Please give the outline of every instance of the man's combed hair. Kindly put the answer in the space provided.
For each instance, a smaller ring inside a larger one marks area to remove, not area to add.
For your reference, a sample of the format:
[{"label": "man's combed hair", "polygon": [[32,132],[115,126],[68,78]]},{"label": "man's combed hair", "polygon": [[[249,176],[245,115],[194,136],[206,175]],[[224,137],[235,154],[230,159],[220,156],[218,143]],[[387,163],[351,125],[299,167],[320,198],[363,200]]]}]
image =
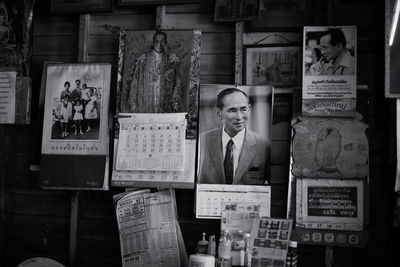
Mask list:
[{"label": "man's combed hair", "polygon": [[217,101],[216,106],[218,109],[222,109],[224,105],[223,102],[223,100],[225,96],[233,93],[236,92],[242,93],[246,98],[248,98],[247,94],[241,90],[236,88],[227,88],[219,92],[219,94],[217,96]]},{"label": "man's combed hair", "polygon": [[346,38],[341,28],[329,28],[327,32],[323,35],[330,35],[330,43],[334,46],[340,43],[342,44],[343,48],[346,48],[347,45]]}]

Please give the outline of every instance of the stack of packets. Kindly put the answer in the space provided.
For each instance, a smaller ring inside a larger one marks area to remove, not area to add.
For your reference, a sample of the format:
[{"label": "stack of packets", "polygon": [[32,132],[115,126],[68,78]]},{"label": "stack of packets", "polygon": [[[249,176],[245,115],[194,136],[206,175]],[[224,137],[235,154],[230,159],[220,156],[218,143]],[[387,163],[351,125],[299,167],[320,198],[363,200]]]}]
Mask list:
[{"label": "stack of packets", "polygon": [[[292,225],[292,219],[287,219],[271,218],[265,217],[260,213],[261,207],[260,203],[223,202],[222,206],[221,221],[221,233],[229,230],[232,240],[232,247],[231,254],[233,266],[240,266],[240,249],[236,246],[237,238],[240,238],[240,234],[250,233],[250,244],[251,267],[272,266],[285,266],[291,233]],[[247,262],[247,258],[244,265],[248,267]]]},{"label": "stack of packets", "polygon": [[288,250],[291,233],[292,223],[291,219],[261,218],[255,218],[253,223],[250,242],[252,250],[252,256],[251,265],[252,267],[271,266],[286,266],[286,261]]},{"label": "stack of packets", "polygon": [[151,193],[149,189],[135,191],[122,193],[114,196],[114,200],[119,231],[122,262],[122,267],[132,267],[136,266],[145,267],[158,267],[167,266],[174,267],[187,266],[187,256],[180,228],[177,219],[176,203],[174,190],[170,189],[157,192]]}]

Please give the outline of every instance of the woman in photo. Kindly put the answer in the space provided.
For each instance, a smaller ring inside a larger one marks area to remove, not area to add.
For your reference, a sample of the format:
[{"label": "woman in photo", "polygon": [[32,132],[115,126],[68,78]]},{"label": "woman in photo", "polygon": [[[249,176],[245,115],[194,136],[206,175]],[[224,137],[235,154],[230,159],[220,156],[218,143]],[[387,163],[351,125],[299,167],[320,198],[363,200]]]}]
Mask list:
[{"label": "woman in photo", "polygon": [[79,134],[83,135],[82,129],[83,111],[83,106],[80,99],[78,97],[76,100],[75,98],[74,112],[75,112],[73,118],[75,129],[74,135],[77,135],[78,127],[79,129]]},{"label": "woman in photo", "polygon": [[62,131],[61,138],[67,137],[69,135],[68,131],[68,127],[70,120],[72,116],[72,104],[70,100],[70,96],[67,94],[65,94],[61,100],[62,103],[61,108],[61,118],[60,122]]},{"label": "woman in photo", "polygon": [[85,111],[85,115],[84,117],[87,121],[87,128],[86,132],[88,132],[92,129],[91,126],[93,120],[98,118],[96,106],[97,96],[94,89],[92,88],[90,88],[90,93],[89,91],[90,98],[89,96],[90,99],[86,106]]},{"label": "woman in photo", "polygon": [[66,81],[64,84],[64,89],[61,93],[60,98],[62,100],[66,94],[67,95],[70,97],[71,97],[71,91],[68,89],[70,89],[70,85],[69,81]]}]

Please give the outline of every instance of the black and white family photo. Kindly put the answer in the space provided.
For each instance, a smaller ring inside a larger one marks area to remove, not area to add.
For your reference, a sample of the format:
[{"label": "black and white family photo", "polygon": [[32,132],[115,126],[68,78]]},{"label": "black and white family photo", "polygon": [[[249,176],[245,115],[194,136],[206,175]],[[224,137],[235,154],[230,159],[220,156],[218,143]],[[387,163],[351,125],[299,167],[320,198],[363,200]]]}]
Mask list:
[{"label": "black and white family photo", "polygon": [[71,81],[65,81],[60,95],[53,98],[52,121],[51,139],[76,139],[95,140],[99,138],[100,113],[101,107],[101,95],[99,92],[98,88],[89,86],[86,82],[82,84],[81,78],[74,81],[74,89],[71,90]]}]

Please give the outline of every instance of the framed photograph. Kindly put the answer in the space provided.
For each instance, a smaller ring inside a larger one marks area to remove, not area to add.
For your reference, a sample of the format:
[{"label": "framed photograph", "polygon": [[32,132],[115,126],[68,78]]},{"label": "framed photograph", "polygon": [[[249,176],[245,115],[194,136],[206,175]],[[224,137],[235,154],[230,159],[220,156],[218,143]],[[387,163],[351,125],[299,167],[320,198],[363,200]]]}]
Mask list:
[{"label": "framed photograph", "polygon": [[32,0],[27,1],[17,0],[2,0],[0,3],[0,72],[16,71],[17,77],[30,77],[32,46],[32,17],[29,16],[34,12],[34,1]]},{"label": "framed photograph", "polygon": [[248,31],[297,31],[301,30],[303,26],[312,24],[312,18],[313,18],[310,6],[310,0],[260,0],[260,19],[253,21],[249,22],[248,27]]},{"label": "framed photograph", "polygon": [[[144,115],[136,113],[152,113],[146,117],[154,123],[165,124],[168,120],[162,119],[164,115],[169,116],[173,124],[179,118],[187,123],[183,131],[184,146],[185,160],[183,171],[161,170],[157,169],[137,170],[130,168],[125,170],[117,169],[114,156],[112,179],[113,185],[122,186],[136,186],[178,188],[194,188],[197,128],[198,122],[198,94],[200,83],[200,51],[201,31],[197,30],[175,31],[130,31],[122,32],[120,36],[120,43],[117,90],[116,109],[119,118],[115,123],[114,154],[118,153],[118,145],[124,146],[124,126],[123,118]],[[157,142],[162,145],[155,153],[161,154],[165,152],[167,145],[170,149],[173,143],[163,144],[168,141],[158,130],[171,132],[170,125],[166,125],[166,130],[159,125],[150,129],[151,133],[157,136]],[[138,150],[132,150],[131,156],[138,156]],[[145,141],[146,135],[139,137]],[[153,138],[150,142],[156,142]],[[177,144],[174,148],[179,149]]]},{"label": "framed photograph", "polygon": [[159,5],[178,4],[200,3],[200,0],[118,0],[118,6],[123,6],[142,5]]},{"label": "framed photograph", "polygon": [[263,85],[267,84],[272,85],[275,87],[293,87],[301,85],[302,69],[302,50],[300,46],[296,46],[283,44],[284,45],[264,46],[244,46],[244,53],[245,66],[244,70],[245,84],[250,85]]},{"label": "framed photograph", "polygon": [[109,145],[109,124],[108,124],[111,70],[111,64],[89,63],[76,63],[74,64],[48,64],[46,72],[45,99],[43,125],[41,165],[40,172],[40,186],[47,188],[62,189],[83,189],[104,190],[108,188]]},{"label": "framed photograph", "polygon": [[[199,127],[200,137],[200,145],[198,179],[198,184],[220,184],[261,185],[268,184],[270,176],[269,171],[270,161],[272,106],[272,86],[241,86],[214,84],[201,85],[200,94]],[[229,169],[228,163],[224,162],[228,148],[227,139],[233,140],[233,146],[238,150],[229,156],[233,159],[231,165],[233,170]]]},{"label": "framed photograph", "polygon": [[50,8],[51,12],[56,13],[79,13],[100,12],[109,12],[113,11],[113,0],[50,0]]},{"label": "framed photograph", "polygon": [[[109,69],[110,65],[106,64],[49,64],[47,72],[44,122],[42,152],[52,154],[76,154],[105,153],[107,131],[108,125],[108,104],[109,98],[110,76]],[[78,149],[85,144],[90,147],[93,146],[97,148],[88,150],[84,149]],[[69,144],[70,149],[60,149],[57,147]],[[77,149],[73,149],[76,145]]]},{"label": "framed photograph", "polygon": [[215,0],[214,17],[214,21],[220,22],[237,21],[251,21],[259,19],[260,0]]},{"label": "framed photograph", "polygon": [[199,84],[200,49],[201,31],[197,30],[179,31],[126,31],[121,33],[120,38],[119,69],[118,68],[119,75],[116,105],[116,113],[160,113],[187,112],[192,116],[197,116],[197,96]]}]

